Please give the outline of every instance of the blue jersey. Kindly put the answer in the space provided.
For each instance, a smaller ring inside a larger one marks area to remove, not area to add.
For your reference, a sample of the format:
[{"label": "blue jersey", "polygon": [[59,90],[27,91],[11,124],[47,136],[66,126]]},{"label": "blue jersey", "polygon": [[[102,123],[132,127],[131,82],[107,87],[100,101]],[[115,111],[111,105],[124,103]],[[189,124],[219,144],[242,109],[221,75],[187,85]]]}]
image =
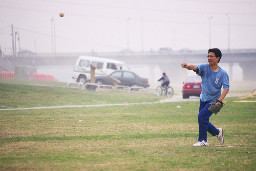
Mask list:
[{"label": "blue jersey", "polygon": [[213,102],[217,100],[221,95],[221,89],[223,85],[223,89],[229,89],[229,77],[227,73],[223,69],[219,67],[219,70],[216,72],[212,71],[209,66],[209,64],[199,64],[197,66],[199,70],[197,73],[202,78],[202,82],[201,87],[202,85],[202,91],[200,95],[200,97],[201,101],[206,102]]}]

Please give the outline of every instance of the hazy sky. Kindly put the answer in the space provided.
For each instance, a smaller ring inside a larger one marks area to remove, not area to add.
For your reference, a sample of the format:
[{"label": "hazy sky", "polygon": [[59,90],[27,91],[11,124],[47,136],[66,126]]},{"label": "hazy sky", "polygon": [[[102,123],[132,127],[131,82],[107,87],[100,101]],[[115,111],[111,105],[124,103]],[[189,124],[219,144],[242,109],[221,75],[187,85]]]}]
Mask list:
[{"label": "hazy sky", "polygon": [[[11,52],[12,43],[11,30],[11,23],[14,27],[14,31],[19,33],[21,49],[25,49],[38,52],[52,52],[52,24],[55,23],[56,43],[56,52],[87,52],[92,50],[96,51],[120,51],[128,48],[134,51],[142,51],[157,50],[162,47],[169,47],[175,50],[184,48],[193,49],[209,49],[211,39],[211,47],[218,47],[222,49],[227,49],[230,43],[230,49],[256,48],[256,0],[0,0],[0,45],[3,51],[7,53]],[[66,15],[62,18],[58,17],[61,11]],[[228,24],[230,20],[230,31],[229,33]],[[17,39],[17,49],[19,49],[19,43]],[[227,38],[230,33],[230,40]],[[208,35],[211,31],[211,37]]]}]

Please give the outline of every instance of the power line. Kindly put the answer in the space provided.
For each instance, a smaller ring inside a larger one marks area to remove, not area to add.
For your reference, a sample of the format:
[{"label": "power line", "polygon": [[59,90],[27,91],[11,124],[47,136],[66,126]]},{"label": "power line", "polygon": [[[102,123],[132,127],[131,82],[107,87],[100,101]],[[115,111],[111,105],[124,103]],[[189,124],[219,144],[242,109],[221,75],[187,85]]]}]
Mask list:
[{"label": "power line", "polygon": [[[81,6],[98,7],[108,9],[114,8],[117,9],[125,9],[141,11],[141,10],[146,11],[159,11],[163,12],[180,13],[187,13],[192,14],[190,13],[199,14],[221,14],[225,15],[227,13],[234,15],[256,15],[256,13],[248,12],[226,12],[228,11],[222,12],[216,12],[216,10],[210,11],[209,10],[205,11],[186,10],[172,10],[168,9],[152,8],[147,8],[133,7],[115,6],[98,5],[92,4],[79,3],[63,1],[61,0],[47,2],[50,3],[58,3],[70,5]],[[40,9],[27,8],[21,7],[17,7],[2,5],[0,5],[0,8],[19,9],[28,11],[27,10],[38,12],[43,12],[50,13],[48,12],[57,13],[60,11],[55,11]],[[214,1],[207,1],[209,3],[213,3],[217,2],[222,3],[228,3],[230,2]],[[189,1],[189,3],[198,3],[194,1],[193,1]],[[252,2],[251,4],[256,5],[256,1],[255,3]],[[234,3],[230,1],[231,5],[232,4]],[[105,17],[107,16],[105,15],[101,15]],[[205,1],[201,1],[204,2],[206,2]],[[179,2],[181,1],[176,1]],[[245,3],[240,3],[243,4]]]},{"label": "power line", "polygon": [[[254,1],[228,1],[218,0],[220,1],[212,0],[192,0],[194,1],[189,0],[171,0],[168,2],[176,2],[180,3],[181,2],[183,3],[185,1],[185,3],[198,3],[202,4],[202,2],[205,3],[220,3],[233,4],[256,5],[256,2]],[[53,1],[48,1],[48,3],[57,3],[73,5],[80,6],[82,5],[83,6],[102,7],[100,8],[111,8],[128,9],[137,9],[133,7],[122,6],[104,5],[93,4],[87,3],[73,2],[62,0],[55,0]],[[44,1],[45,3],[45,0]]]},{"label": "power line", "polygon": [[[98,7],[108,9],[112,8],[117,9],[122,9],[137,10],[142,11],[140,10],[151,11],[166,11],[170,12],[170,9],[164,9],[150,8],[146,8],[121,6],[103,5],[94,4],[82,3],[73,2],[61,0],[57,0],[48,2],[49,3],[56,3],[72,5],[79,6],[85,6]],[[188,0],[190,1],[184,0],[173,0],[169,2],[171,2],[175,1],[178,2],[185,1],[188,3],[198,3],[202,4],[202,2],[207,3],[228,3],[233,5],[234,4],[241,4],[256,5],[256,2],[254,1],[249,2],[243,1],[244,2],[236,1],[210,1],[202,0],[194,1]],[[184,10],[186,11],[180,10],[171,10],[171,12],[186,13],[210,13],[221,14],[225,14],[228,12],[205,11],[193,11]],[[247,13],[235,12],[229,12],[229,14],[242,15],[256,15],[256,13],[251,13],[245,12]]]},{"label": "power line", "polygon": [[[198,23],[192,22],[185,22],[187,23],[182,22],[178,22],[167,20],[161,20],[159,21],[158,19],[158,22],[165,22],[177,24],[188,25],[194,24],[198,25],[199,24],[204,25],[208,23],[205,22]],[[36,31],[28,29],[16,27],[14,27],[15,29],[28,32],[41,35],[44,36],[51,37],[51,35],[46,33]],[[256,24],[229,24],[232,26],[247,26],[256,27]],[[72,40],[76,40],[78,39],[66,38],[68,37],[63,37],[57,36],[60,38]],[[226,26],[226,24],[219,24],[215,23],[214,25],[216,26],[220,25],[218,26]],[[135,20],[133,19],[131,18],[131,20]],[[146,21],[145,18],[144,21]],[[78,40],[81,41],[83,40]],[[10,27],[9,25],[8,27]]]},{"label": "power line", "polygon": [[[173,11],[173,9],[171,12],[182,13],[186,13],[203,14],[207,14],[211,15],[215,14],[226,15],[227,13],[230,15],[256,15],[256,13],[245,13],[227,12],[214,12],[206,11],[208,12],[192,11],[194,10],[188,11],[177,10]],[[76,16],[96,17],[104,18],[108,17],[109,18],[115,19],[121,21],[125,21],[125,18],[117,16],[98,15],[86,15],[74,13],[69,13],[69,15]],[[188,22],[184,23],[184,22],[171,21],[159,19],[155,19],[155,20],[151,18],[150,20],[144,18],[144,21],[148,22],[152,22],[157,21],[157,22],[161,21],[166,22],[171,22],[175,24],[183,24],[187,25],[194,24],[205,24],[203,23],[194,23]],[[54,11],[47,10],[44,10],[28,8],[22,8],[12,7],[0,5],[0,7],[5,7],[13,9],[29,10],[37,12],[45,12],[49,13]],[[165,11],[169,12],[171,11],[166,9],[161,9],[145,8],[146,10]],[[231,24],[234,25],[253,26],[254,28],[255,24]],[[141,22],[141,18],[139,17],[137,18],[133,17],[132,20]],[[41,33],[37,32],[40,34],[44,34],[45,33]],[[6,28],[7,27],[3,27],[2,29]],[[53,13],[57,13],[57,11],[56,11]],[[57,2],[61,2],[63,1],[59,1]],[[30,30],[25,30],[28,31]],[[35,31],[30,31],[33,32]],[[47,36],[49,36],[48,34]]]},{"label": "power line", "polygon": [[[211,0],[195,0],[197,1],[193,0],[195,1],[189,1],[191,3],[203,3],[201,2],[208,3],[220,3],[235,4],[242,4],[246,5],[244,4],[248,5],[246,4],[251,5],[256,5],[256,2],[254,1],[227,1],[219,0],[221,1]],[[186,1],[188,0],[175,0],[178,1]]]},{"label": "power line", "polygon": [[0,30],[5,29],[10,27],[10,25],[6,26],[5,26],[1,28],[0,29]]},{"label": "power line", "polygon": [[20,7],[14,6],[12,6],[0,5],[0,8],[5,8],[19,10],[32,11],[39,12],[43,12],[47,13],[52,12],[57,12],[55,11],[41,9],[29,8]]},{"label": "power line", "polygon": [[14,27],[15,29],[24,31],[32,33],[41,35],[45,36],[50,37],[51,35],[44,33],[40,32],[27,29],[22,28]]},{"label": "power line", "polygon": [[[51,37],[51,35],[44,33],[40,32],[27,29],[15,27],[13,27],[17,30],[19,30],[28,32],[41,35],[49,37]],[[62,39],[75,41],[84,42],[84,40],[80,39],[76,39],[68,37],[58,36],[57,35],[58,40],[60,38]],[[119,48],[122,46],[115,46],[107,44],[99,43],[101,42],[96,42],[92,40],[89,41],[93,43],[93,44],[102,45],[110,47],[119,47]]]}]

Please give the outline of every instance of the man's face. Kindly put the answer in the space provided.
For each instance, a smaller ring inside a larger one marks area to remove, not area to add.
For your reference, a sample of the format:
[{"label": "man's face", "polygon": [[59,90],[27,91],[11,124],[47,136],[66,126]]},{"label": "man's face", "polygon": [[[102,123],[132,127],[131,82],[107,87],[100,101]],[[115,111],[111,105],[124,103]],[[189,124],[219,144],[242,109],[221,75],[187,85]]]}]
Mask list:
[{"label": "man's face", "polygon": [[209,52],[208,55],[208,63],[211,65],[216,65],[218,63],[219,59],[220,58],[217,58],[215,54],[213,52]]}]

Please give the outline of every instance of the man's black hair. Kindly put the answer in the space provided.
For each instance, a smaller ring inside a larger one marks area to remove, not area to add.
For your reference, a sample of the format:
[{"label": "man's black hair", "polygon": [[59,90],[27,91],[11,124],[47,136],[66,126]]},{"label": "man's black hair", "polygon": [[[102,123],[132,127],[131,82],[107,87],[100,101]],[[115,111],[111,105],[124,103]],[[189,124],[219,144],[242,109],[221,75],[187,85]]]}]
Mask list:
[{"label": "man's black hair", "polygon": [[[209,49],[208,51],[209,52],[207,53],[212,52],[216,55],[215,56],[220,58],[220,60],[222,56],[222,52],[217,48],[211,48],[213,49]],[[220,61],[221,60],[217,61],[220,62]]]}]

